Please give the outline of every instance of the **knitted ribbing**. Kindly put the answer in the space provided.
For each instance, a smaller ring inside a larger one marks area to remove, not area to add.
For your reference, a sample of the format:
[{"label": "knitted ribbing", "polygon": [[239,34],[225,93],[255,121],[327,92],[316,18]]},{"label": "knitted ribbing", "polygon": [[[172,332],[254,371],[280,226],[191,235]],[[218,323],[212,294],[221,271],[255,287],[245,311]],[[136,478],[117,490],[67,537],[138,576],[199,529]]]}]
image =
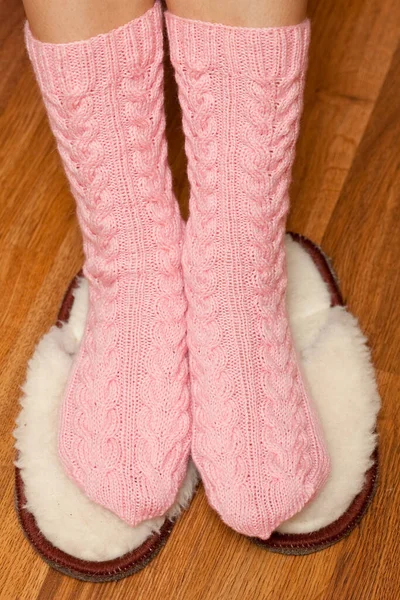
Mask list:
[{"label": "knitted ribbing", "polygon": [[289,28],[253,29],[237,28],[181,19],[168,14],[167,21],[172,61],[175,68],[183,114],[191,192],[190,218],[187,226],[183,260],[185,283],[188,300],[188,339],[193,399],[193,457],[201,473],[210,502],[231,527],[247,535],[268,538],[277,525],[299,511],[324,483],[328,474],[329,463],[300,372],[286,313],[285,296],[287,283],[284,244],[285,221],[288,208],[288,190],[301,109],[309,36],[309,22]]},{"label": "knitted ribbing", "polygon": [[185,308],[181,265],[182,226],[177,205],[173,197],[167,159],[163,105],[163,45],[161,8],[158,3],[145,15],[114,31],[82,42],[58,45],[44,44],[34,39],[26,27],[26,42],[47,109],[49,118],[75,199],[83,237],[85,257],[84,272],[90,287],[89,311],[84,336],[70,376],[60,415],[59,454],[66,471],[92,500],[105,506],[132,525],[165,512],[173,502],[185,474],[190,442],[190,422],[188,403]]}]

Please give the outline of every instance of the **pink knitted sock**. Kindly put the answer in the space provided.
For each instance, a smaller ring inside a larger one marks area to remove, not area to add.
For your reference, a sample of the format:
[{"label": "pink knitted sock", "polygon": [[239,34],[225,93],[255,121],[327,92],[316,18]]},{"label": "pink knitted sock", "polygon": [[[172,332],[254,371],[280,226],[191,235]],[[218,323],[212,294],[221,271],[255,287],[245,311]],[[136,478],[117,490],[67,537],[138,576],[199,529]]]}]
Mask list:
[{"label": "pink knitted sock", "polygon": [[329,472],[329,462],[301,375],[289,327],[285,305],[286,277],[284,238],[290,176],[301,111],[309,36],[309,22],[286,28],[256,29],[237,28],[182,19],[168,14],[167,22],[172,60],[176,70],[187,142],[188,166],[191,185],[191,212],[184,245],[184,272],[188,303],[188,339],[194,408],[193,457],[201,473],[210,502],[229,525],[240,532],[266,539],[280,523],[299,511],[324,483]]},{"label": "pink knitted sock", "polygon": [[162,12],[159,3],[140,18],[114,31],[83,42],[57,45],[39,43],[26,28],[27,47],[41,88],[51,124],[77,204],[77,211],[83,235],[85,255],[84,271],[90,286],[89,312],[84,337],[70,376],[60,416],[59,453],[66,471],[92,500],[108,508],[132,525],[165,512],[172,504],[185,474],[190,446],[190,427],[185,312],[186,308],[181,267],[182,226],[177,205],[172,195],[164,128],[162,59],[163,53]]}]

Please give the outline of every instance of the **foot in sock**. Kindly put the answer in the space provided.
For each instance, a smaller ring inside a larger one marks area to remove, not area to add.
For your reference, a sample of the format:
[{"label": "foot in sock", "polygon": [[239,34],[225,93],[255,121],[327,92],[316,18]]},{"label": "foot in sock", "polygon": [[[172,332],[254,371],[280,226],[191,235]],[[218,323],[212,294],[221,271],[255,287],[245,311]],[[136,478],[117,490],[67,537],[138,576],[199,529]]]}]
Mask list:
[{"label": "foot in sock", "polygon": [[326,481],[329,471],[329,461],[300,371],[287,318],[285,299],[287,281],[284,244],[285,223],[288,206],[288,190],[301,109],[309,36],[309,22],[292,27],[264,29],[246,29],[187,20],[167,14],[167,22],[172,62],[175,68],[183,114],[191,192],[190,218],[187,226],[183,258],[185,283],[188,300],[188,340],[193,402],[193,429],[192,454],[202,476],[209,500],[227,524],[241,533],[266,539],[279,524],[299,511]]},{"label": "foot in sock", "polygon": [[164,129],[162,57],[163,53],[162,12],[158,2],[153,9],[123,27],[83,42],[57,45],[40,43],[26,30],[27,47],[42,91],[49,118],[75,199],[84,243],[85,258],[84,273],[89,282],[89,310],[84,337],[70,375],[60,417],[59,454],[66,471],[93,501],[105,506],[132,525],[164,513],[173,503],[186,471],[190,442],[190,427],[185,312],[186,308],[181,267],[182,226],[178,208],[172,194]]}]

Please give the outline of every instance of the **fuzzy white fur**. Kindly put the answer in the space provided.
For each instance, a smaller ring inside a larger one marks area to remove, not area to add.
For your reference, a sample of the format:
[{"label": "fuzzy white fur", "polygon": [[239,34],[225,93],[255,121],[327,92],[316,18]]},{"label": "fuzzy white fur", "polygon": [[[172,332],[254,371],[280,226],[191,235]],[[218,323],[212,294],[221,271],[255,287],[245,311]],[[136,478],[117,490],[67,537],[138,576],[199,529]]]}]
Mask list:
[{"label": "fuzzy white fur", "polygon": [[[54,326],[40,341],[28,366],[26,382],[23,388],[22,409],[18,418],[15,434],[18,457],[16,464],[21,470],[27,501],[27,508],[33,514],[42,533],[53,545],[74,556],[87,560],[98,561],[116,558],[140,546],[154,531],[158,531],[166,518],[161,517],[144,522],[136,527],[130,527],[110,511],[88,500],[81,491],[64,473],[57,456],[57,433],[58,411],[71,365],[83,334],[88,302],[87,282],[81,278],[79,288],[74,292],[75,298],[69,322],[60,329]],[[191,499],[199,477],[191,462],[185,480],[175,503],[168,512],[169,517],[176,518]]]},{"label": "fuzzy white fur", "polygon": [[[283,532],[299,533],[316,530],[334,521],[344,512],[363,485],[365,473],[371,464],[370,456],[376,444],[375,424],[380,402],[368,349],[355,319],[342,307],[330,308],[330,295],[312,260],[300,246],[287,237],[287,248],[289,279],[288,304],[291,322],[304,373],[323,427],[331,459],[332,473],[323,491],[298,514],[278,529]],[[30,362],[15,433],[19,467],[24,483],[28,509],[33,513],[41,531],[52,544],[72,555],[83,559],[100,561],[115,558],[139,546],[153,532],[161,527],[164,517],[145,522],[133,529],[109,511],[91,502],[64,474],[57,456],[57,427],[58,409],[71,365],[83,333],[88,301],[87,284],[83,279],[75,293],[75,300],[69,322],[60,329],[53,327],[40,341]],[[175,518],[189,503],[198,480],[194,465],[190,464],[187,476],[177,499],[168,515]]]},{"label": "fuzzy white fur", "polygon": [[303,533],[317,530],[333,522],[345,512],[354,498],[362,489],[366,472],[372,464],[371,455],[377,443],[375,429],[377,416],[380,406],[380,400],[369,350],[355,318],[343,307],[330,307],[330,294],[310,256],[288,236],[286,246],[287,251],[289,284],[287,297],[290,320],[303,371],[321,423],[331,460],[331,474],[323,490],[299,513],[279,527],[279,531],[287,533]]}]

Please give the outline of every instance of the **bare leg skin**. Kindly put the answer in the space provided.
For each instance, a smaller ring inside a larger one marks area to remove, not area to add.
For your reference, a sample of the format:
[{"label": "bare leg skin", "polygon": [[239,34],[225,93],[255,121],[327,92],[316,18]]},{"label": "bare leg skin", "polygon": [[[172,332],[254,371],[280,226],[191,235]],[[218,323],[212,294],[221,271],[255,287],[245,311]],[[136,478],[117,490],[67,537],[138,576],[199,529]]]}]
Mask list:
[{"label": "bare leg skin", "polygon": [[168,9],[176,15],[187,18],[234,26],[249,27],[275,27],[295,25],[303,21],[306,15],[307,0],[221,0],[217,2],[213,0],[167,0]]},{"label": "bare leg skin", "polygon": [[67,43],[87,39],[102,33],[106,33],[142,15],[153,6],[155,0],[22,0],[33,36],[43,42],[54,43]]}]

